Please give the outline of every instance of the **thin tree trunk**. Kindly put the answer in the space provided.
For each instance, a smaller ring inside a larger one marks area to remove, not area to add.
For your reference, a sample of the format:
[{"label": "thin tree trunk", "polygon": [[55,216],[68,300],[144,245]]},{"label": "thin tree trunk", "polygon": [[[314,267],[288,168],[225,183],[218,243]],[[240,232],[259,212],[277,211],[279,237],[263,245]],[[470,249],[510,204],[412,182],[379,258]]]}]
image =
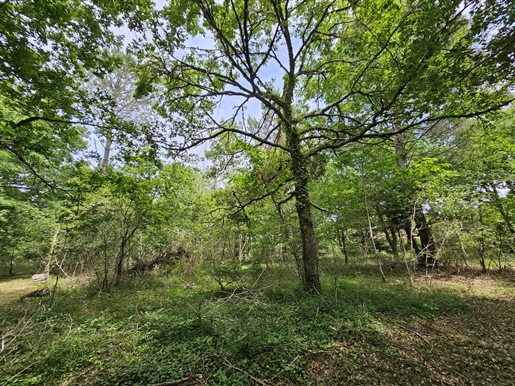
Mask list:
[{"label": "thin tree trunk", "polygon": [[373,232],[370,215],[368,207],[367,196],[366,192],[365,179],[364,171],[362,169],[362,185],[364,201],[364,205],[367,218],[370,237],[376,261],[383,283],[386,283],[387,281],[383,271],[378,251],[377,250],[374,239]]},{"label": "thin tree trunk", "polygon": [[[478,246],[480,258],[480,264],[482,268],[482,272],[486,274],[487,270],[485,258],[486,254],[485,247],[485,238],[484,234],[481,233],[480,237],[478,239],[479,244]],[[482,229],[483,227],[483,218],[481,210],[481,206],[479,209],[479,222]]]},{"label": "thin tree trunk", "polygon": [[101,291],[109,292],[108,268],[107,245],[107,237],[105,233],[104,233],[103,237],[104,241],[103,249],[104,265],[104,273],[101,287]]},{"label": "thin tree trunk", "polygon": [[407,237],[407,241],[409,249],[414,251],[417,256],[420,254],[421,250],[413,234],[413,231],[411,225],[411,221],[407,220],[404,224],[404,229],[406,233]]},{"label": "thin tree trunk", "polygon": [[401,230],[400,229],[398,235],[399,243],[400,245],[403,250],[403,257],[405,264],[409,277],[409,283],[412,288],[414,283],[413,278],[413,274],[407,258],[406,259],[407,254],[406,247],[405,249],[405,244],[403,243]]},{"label": "thin tree trunk", "polygon": [[13,275],[14,256],[12,254],[10,258],[9,269],[9,276],[12,277]]},{"label": "thin tree trunk", "polygon": [[116,268],[116,272],[115,285],[119,286],[121,279],[121,278],[123,271],[123,264],[125,257],[126,238],[124,236],[121,241],[119,254],[118,255],[118,259]]},{"label": "thin tree trunk", "polygon": [[341,229],[337,231],[338,243],[342,252],[344,255],[344,261],[347,266],[348,264],[348,260],[347,241],[347,237],[344,230],[342,229]]},{"label": "thin tree trunk", "polygon": [[489,184],[494,194],[492,198],[494,205],[497,209],[501,215],[507,226],[509,231],[511,234],[515,234],[515,229],[512,223],[508,213],[506,211],[503,207],[497,188],[495,184]]},{"label": "thin tree trunk", "polygon": [[398,242],[396,234],[394,229],[392,228],[388,228],[385,223],[381,218],[381,214],[380,216],[380,222],[383,233],[384,233],[391,250],[394,257],[394,258],[398,258],[399,257],[397,244]]},{"label": "thin tree trunk", "polygon": [[[304,271],[303,267],[298,251],[298,245],[296,245],[294,236],[288,227],[288,223],[284,217],[280,204],[275,200],[273,196],[271,196],[273,202],[275,206],[282,224],[281,227],[284,239],[288,241],[290,250],[294,258],[299,276],[301,281],[302,286],[305,287],[304,276]],[[286,257],[283,257],[283,260],[286,261]]]},{"label": "thin tree trunk", "polygon": [[108,165],[109,165],[110,153],[112,145],[112,131],[109,131],[106,135],[105,139],[106,141],[103,157],[102,164],[102,169],[104,173],[106,173]]},{"label": "thin tree trunk", "polygon": [[123,236],[120,245],[120,249],[116,269],[115,285],[120,285],[121,279],[123,272],[123,264],[125,261],[125,255],[127,244],[133,236],[138,228],[137,226],[131,230],[133,231],[126,230]]},{"label": "thin tree trunk", "polygon": [[462,257],[465,265],[468,269],[468,255],[465,249],[462,241],[460,237],[459,233],[457,233],[457,237],[460,245],[461,253],[462,251]]},{"label": "thin tree trunk", "polygon": [[389,228],[392,240],[392,246],[391,244],[392,250],[392,252],[395,258],[399,258],[399,249],[398,251],[399,242],[396,229],[392,226]]},{"label": "thin tree trunk", "polygon": [[424,214],[423,213],[421,208],[417,208],[415,216],[415,220],[416,228],[418,232],[421,244],[421,252],[419,256],[419,263],[423,265],[430,263],[434,263],[434,256],[436,252],[436,248],[434,240],[430,229]]},{"label": "thin tree trunk", "polygon": [[49,275],[50,267],[54,252],[60,233],[62,227],[62,223],[60,223],[57,228],[52,239],[48,255],[48,261],[45,270],[46,275],[47,273],[47,277]]}]

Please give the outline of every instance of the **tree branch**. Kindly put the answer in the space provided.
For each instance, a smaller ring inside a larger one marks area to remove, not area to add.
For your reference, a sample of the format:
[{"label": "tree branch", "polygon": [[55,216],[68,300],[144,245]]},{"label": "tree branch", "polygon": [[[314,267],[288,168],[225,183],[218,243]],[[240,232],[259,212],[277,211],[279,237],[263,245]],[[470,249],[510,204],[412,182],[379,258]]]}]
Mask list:
[{"label": "tree branch", "polygon": [[367,134],[368,131],[375,126],[381,123],[385,123],[386,121],[377,122],[369,125],[358,134],[350,138],[339,141],[335,139],[334,142],[325,144],[317,147],[307,154],[308,157],[314,156],[324,150],[331,149],[336,149],[344,146],[349,143],[355,142],[361,139],[372,138],[387,138],[401,134],[415,127],[428,123],[433,123],[448,119],[474,118],[498,110],[503,107],[506,106],[515,101],[515,97],[485,109],[468,113],[445,114],[443,115],[421,119],[413,122],[394,131],[383,133],[371,133]]},{"label": "tree branch", "polygon": [[12,147],[5,145],[0,146],[2,147],[8,151],[16,157],[34,176],[35,177],[42,182],[42,183],[53,191],[57,189],[63,191],[67,192],[68,190],[56,187],[51,183],[35,170],[35,168],[20,154]]}]

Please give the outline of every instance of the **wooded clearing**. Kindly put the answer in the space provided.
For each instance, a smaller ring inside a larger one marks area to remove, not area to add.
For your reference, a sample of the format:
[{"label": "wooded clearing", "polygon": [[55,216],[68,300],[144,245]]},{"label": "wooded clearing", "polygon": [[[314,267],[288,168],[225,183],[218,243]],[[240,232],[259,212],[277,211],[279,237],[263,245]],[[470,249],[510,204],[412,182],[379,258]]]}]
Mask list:
[{"label": "wooded clearing", "polygon": [[378,384],[513,385],[513,272],[515,264],[515,2],[511,0],[189,0],[69,1],[0,0],[0,385],[247,385]]},{"label": "wooded clearing", "polygon": [[[337,275],[322,276],[325,297],[313,298],[295,290],[295,279],[289,266],[278,266],[265,271],[246,270],[239,286],[222,293],[213,280],[191,272],[185,267],[168,278],[147,274],[125,283],[113,293],[99,296],[94,287],[77,285],[76,279],[66,279],[58,292],[52,308],[48,308],[48,298],[31,298],[1,306],[4,349],[1,354],[0,384],[81,385],[147,385],[175,381],[179,384],[200,385],[258,384],[273,385],[461,385],[512,385],[514,369],[515,327],[513,323],[515,308],[515,275],[513,271],[481,273],[479,269],[420,272],[415,275],[413,288],[400,266],[386,269],[389,284],[383,284],[374,266],[323,266],[324,271],[330,267]],[[198,280],[194,288],[187,289],[186,284],[191,280]]]}]

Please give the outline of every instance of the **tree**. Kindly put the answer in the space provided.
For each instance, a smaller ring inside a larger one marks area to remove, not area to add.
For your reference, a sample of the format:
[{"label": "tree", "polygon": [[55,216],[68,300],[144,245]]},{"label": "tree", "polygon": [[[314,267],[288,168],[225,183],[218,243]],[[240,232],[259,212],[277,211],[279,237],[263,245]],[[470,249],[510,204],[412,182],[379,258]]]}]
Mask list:
[{"label": "tree", "polygon": [[136,88],[137,77],[133,70],[136,62],[136,58],[117,49],[111,51],[110,56],[115,64],[111,72],[100,76],[92,76],[86,87],[90,101],[88,106],[92,120],[96,125],[95,135],[101,138],[104,148],[101,157],[101,164],[104,172],[111,163],[113,156],[113,151],[118,147],[118,158],[130,158],[130,153],[137,153],[136,148],[147,146],[147,150],[156,158],[158,151],[151,148],[154,142],[146,140],[152,137],[151,132],[155,134],[158,123],[158,116],[152,108],[153,96],[142,99],[136,99],[134,95]]},{"label": "tree", "polygon": [[[85,143],[80,136],[83,131],[78,126],[73,135],[69,135],[65,141],[55,141],[47,122],[40,121],[33,123],[30,131],[21,130],[4,137],[12,141],[6,146],[24,147],[22,160],[16,155],[0,146],[0,199],[1,247],[0,259],[9,261],[10,273],[12,274],[15,260],[38,260],[47,262],[53,233],[58,225],[57,219],[63,194],[64,182],[73,170],[73,151],[84,147]],[[0,103],[0,113],[8,119],[14,120],[19,117],[12,109]],[[7,134],[2,129],[0,125],[0,133]]]},{"label": "tree", "polygon": [[[28,154],[36,152],[46,156],[79,135],[83,126],[76,123],[90,123],[83,114],[87,100],[81,87],[88,73],[102,75],[112,68],[113,60],[105,54],[108,47],[119,44],[119,40],[110,28],[126,24],[133,29],[141,28],[144,15],[151,12],[148,1],[130,1],[119,3],[104,0],[75,2],[66,0],[56,2],[22,1],[4,0],[0,4],[0,82],[0,100],[13,114],[6,114],[0,109],[0,148],[11,153],[37,177],[41,177],[28,158]],[[42,126],[40,122],[48,123]]]},{"label": "tree", "polygon": [[[351,239],[349,236],[352,230],[359,236],[361,246],[363,246],[363,230],[367,228],[367,222],[365,209],[363,203],[363,192],[361,188],[361,174],[358,163],[363,160],[351,160],[346,157],[334,157],[328,163],[326,172],[313,187],[313,195],[316,201],[326,210],[325,217],[321,222],[321,228],[327,228],[331,239],[336,241],[345,259],[345,264],[349,264],[349,246]],[[342,155],[354,155],[359,158],[360,152],[354,151],[351,153]]]},{"label": "tree", "polygon": [[[172,151],[183,151],[226,133],[234,133],[253,146],[269,146],[287,155],[302,242],[305,290],[319,294],[321,287],[318,268],[318,250],[311,209],[309,168],[313,158],[327,151],[342,148],[351,143],[367,139],[379,139],[400,134],[413,128],[428,127],[444,119],[477,116],[506,105],[512,97],[507,95],[515,70],[508,66],[496,66],[513,53],[513,45],[501,44],[496,35],[483,40],[490,24],[484,24],[482,18],[492,10],[481,1],[414,1],[370,0],[357,2],[335,1],[225,0],[221,2],[209,0],[172,0],[161,13],[162,22],[154,32],[154,41],[149,46],[141,72],[140,93],[151,90],[154,83],[162,93],[161,113],[168,118],[173,139],[167,148]],[[266,111],[257,128],[245,124],[254,107],[262,107]],[[511,39],[504,33],[499,39]]]},{"label": "tree", "polygon": [[67,183],[75,195],[68,195],[64,204],[67,208],[61,217],[62,229],[60,233],[56,252],[60,257],[60,265],[68,272],[95,272],[101,289],[108,291],[112,283],[118,285],[129,268],[145,267],[145,263],[150,261],[168,263],[173,244],[184,240],[183,232],[192,221],[196,199],[193,189],[195,174],[193,170],[176,163],[165,165],[159,169],[146,157],[140,156],[120,168],[91,168],[83,162],[73,177],[68,179]]},{"label": "tree", "polygon": [[[441,210],[458,222],[462,223],[463,233],[476,234],[480,256],[484,270],[484,256],[496,254],[499,268],[501,265],[499,256],[514,252],[515,224],[514,210],[515,206],[513,190],[515,176],[514,171],[515,166],[513,158],[514,146],[514,107],[493,114],[489,114],[481,119],[466,121],[448,140],[454,147],[453,151],[446,154],[447,162],[451,163],[456,175],[449,182],[445,189],[447,198],[440,201]],[[484,248],[485,243],[492,245],[488,248]]]}]

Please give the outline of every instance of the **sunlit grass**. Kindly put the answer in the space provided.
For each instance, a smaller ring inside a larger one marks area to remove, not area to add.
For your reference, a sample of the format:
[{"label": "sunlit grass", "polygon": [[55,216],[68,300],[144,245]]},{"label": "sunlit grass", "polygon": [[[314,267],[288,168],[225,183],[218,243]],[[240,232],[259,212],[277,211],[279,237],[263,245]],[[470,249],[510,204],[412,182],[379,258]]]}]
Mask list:
[{"label": "sunlit grass", "polygon": [[[493,299],[499,296],[513,296],[513,276],[460,276],[434,272],[430,276],[420,273],[415,277],[414,286],[409,286],[406,271],[395,267],[387,271],[388,284],[382,283],[375,266],[322,266],[323,296],[315,297],[303,294],[293,265],[279,263],[269,269],[246,267],[240,271],[239,287],[234,284],[221,291],[206,267],[179,267],[168,277],[153,273],[129,278],[110,293],[100,293],[94,285],[79,284],[73,278],[63,279],[50,309],[48,299],[31,299],[2,306],[0,312],[5,316],[0,326],[2,333],[17,337],[0,356],[0,385],[57,385],[62,384],[115,385],[143,385],[198,376],[198,384],[218,385],[263,383],[281,385],[336,384],[437,384],[443,382],[437,370],[449,347],[459,348],[460,341],[470,332],[447,327],[458,325],[483,310],[474,303],[486,293]],[[497,353],[499,339],[504,339],[503,350],[511,347],[512,335],[495,337],[487,350]],[[434,371],[424,366],[424,361],[433,361]],[[467,358],[460,354],[459,360],[466,364]],[[484,320],[485,325],[493,324],[493,320]],[[494,382],[497,373],[489,373]],[[12,281],[13,287],[24,282]],[[441,326],[439,331],[427,326]],[[486,292],[485,281],[491,289]]]},{"label": "sunlit grass", "polygon": [[18,300],[23,296],[37,289],[38,286],[31,284],[31,277],[24,277],[22,278],[4,278],[0,279],[0,306],[5,305]]}]

